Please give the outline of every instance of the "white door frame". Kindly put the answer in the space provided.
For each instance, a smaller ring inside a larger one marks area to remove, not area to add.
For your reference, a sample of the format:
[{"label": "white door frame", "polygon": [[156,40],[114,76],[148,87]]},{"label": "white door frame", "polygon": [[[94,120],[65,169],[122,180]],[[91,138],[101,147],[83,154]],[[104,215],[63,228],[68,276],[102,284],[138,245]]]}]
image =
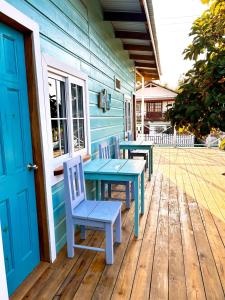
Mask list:
[{"label": "white door frame", "polygon": [[[39,122],[41,137],[41,145],[44,175],[45,189],[45,194],[47,213],[47,219],[49,239],[50,259],[53,263],[56,257],[55,236],[54,225],[53,208],[52,199],[51,184],[48,171],[48,165],[46,164],[48,155],[48,140],[46,126],[46,118],[44,106],[44,91],[42,71],[41,51],[40,46],[39,27],[37,23],[32,20],[13,6],[9,4],[3,0],[0,0],[0,14],[7,18],[12,20],[21,25],[25,28],[32,32],[33,54],[33,60],[36,73],[36,79],[37,103],[39,115]],[[3,269],[3,265],[0,259],[0,267],[1,273]],[[0,246],[0,256],[3,255],[3,251]]]}]

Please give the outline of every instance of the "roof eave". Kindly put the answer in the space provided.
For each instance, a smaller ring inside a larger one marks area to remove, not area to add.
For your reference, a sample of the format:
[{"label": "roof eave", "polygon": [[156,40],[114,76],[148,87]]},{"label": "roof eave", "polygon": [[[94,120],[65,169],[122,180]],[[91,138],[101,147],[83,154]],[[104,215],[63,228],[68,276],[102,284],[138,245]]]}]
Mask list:
[{"label": "roof eave", "polygon": [[159,56],[158,44],[156,31],[155,24],[153,9],[152,0],[148,0],[148,3],[146,0],[142,0],[146,16],[150,34],[152,42],[153,49],[155,56],[156,63],[157,67],[158,73],[160,76],[162,74],[161,69],[160,63]]}]

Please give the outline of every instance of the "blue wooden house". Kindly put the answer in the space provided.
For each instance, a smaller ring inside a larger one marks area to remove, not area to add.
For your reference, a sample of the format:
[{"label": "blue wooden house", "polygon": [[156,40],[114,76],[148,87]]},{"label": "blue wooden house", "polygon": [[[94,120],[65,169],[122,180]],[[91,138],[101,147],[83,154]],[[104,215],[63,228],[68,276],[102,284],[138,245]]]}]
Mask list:
[{"label": "blue wooden house", "polygon": [[[86,160],[98,156],[98,143],[107,140],[112,146],[113,136],[118,135],[123,139],[127,131],[135,127],[135,82],[144,76],[145,80],[158,79],[160,71],[157,45],[151,1],[127,0],[120,1],[96,0],[0,0],[0,219],[1,223],[0,238],[0,300],[12,294],[23,281],[42,260],[53,262],[56,258],[58,253],[65,243],[65,217],[62,163],[78,153]],[[92,185],[87,183],[89,194],[93,192]]]}]

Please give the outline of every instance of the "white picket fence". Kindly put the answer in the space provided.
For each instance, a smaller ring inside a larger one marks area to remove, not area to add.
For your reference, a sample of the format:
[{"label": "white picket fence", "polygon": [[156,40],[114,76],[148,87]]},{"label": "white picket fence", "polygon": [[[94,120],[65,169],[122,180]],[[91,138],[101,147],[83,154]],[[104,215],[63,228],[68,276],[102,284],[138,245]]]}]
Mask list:
[{"label": "white picket fence", "polygon": [[192,135],[178,135],[174,136],[173,134],[153,134],[155,135],[149,134],[138,134],[137,139],[139,140],[152,141],[155,145],[166,146],[186,147],[194,147],[194,136]]}]

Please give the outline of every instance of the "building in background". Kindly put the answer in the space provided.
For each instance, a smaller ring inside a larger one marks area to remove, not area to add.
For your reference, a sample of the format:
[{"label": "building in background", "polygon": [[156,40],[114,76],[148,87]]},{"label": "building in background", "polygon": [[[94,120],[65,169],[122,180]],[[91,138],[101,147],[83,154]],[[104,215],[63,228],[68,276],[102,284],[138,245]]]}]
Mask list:
[{"label": "building in background", "polygon": [[141,133],[142,124],[141,123],[141,112],[142,98],[144,95],[144,133],[149,134],[156,134],[166,130],[171,126],[170,122],[165,120],[165,112],[170,108],[171,108],[175,100],[177,93],[166,87],[164,87],[151,81],[145,86],[143,93],[143,89],[139,89],[136,93],[136,112],[137,120],[136,124],[138,133]]}]

